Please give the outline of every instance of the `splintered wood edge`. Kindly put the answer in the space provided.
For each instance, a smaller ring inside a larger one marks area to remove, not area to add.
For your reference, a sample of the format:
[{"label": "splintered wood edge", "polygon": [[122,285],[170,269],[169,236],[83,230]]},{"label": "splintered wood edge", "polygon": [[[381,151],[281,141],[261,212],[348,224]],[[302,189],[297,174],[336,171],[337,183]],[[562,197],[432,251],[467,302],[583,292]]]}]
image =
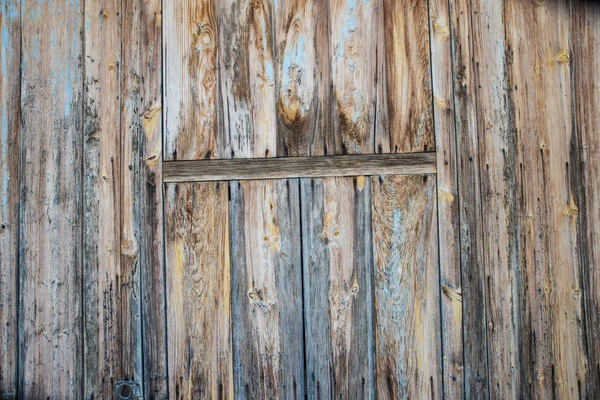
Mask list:
[{"label": "splintered wood edge", "polygon": [[352,155],[309,157],[264,158],[256,159],[221,159],[201,160],[167,161],[163,162],[163,183],[184,182],[279,179],[294,178],[310,178],[373,175],[395,175],[436,174],[436,152],[421,152],[419,153]]}]

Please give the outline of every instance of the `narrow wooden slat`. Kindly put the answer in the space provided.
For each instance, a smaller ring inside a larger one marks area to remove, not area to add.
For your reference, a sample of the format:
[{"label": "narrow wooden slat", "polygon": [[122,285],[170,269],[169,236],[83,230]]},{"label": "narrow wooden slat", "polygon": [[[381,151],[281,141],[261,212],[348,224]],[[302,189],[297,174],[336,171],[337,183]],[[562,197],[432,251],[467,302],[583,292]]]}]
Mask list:
[{"label": "narrow wooden slat", "polygon": [[[518,159],[517,177],[520,236],[522,291],[522,326],[527,335],[519,332],[514,345],[523,350],[524,365],[520,368],[505,357],[500,365],[498,384],[494,382],[494,390],[498,397],[511,397],[511,394],[533,398],[582,398],[593,397],[597,393],[586,393],[585,381],[588,373],[585,345],[584,307],[582,292],[583,287],[578,230],[579,159],[577,153],[578,137],[573,127],[571,65],[571,25],[569,3],[560,1],[540,3],[506,0],[506,29],[510,52],[510,81],[517,143],[515,149]],[[503,387],[504,382],[513,376],[522,379],[521,385]],[[497,291],[506,292],[506,286],[498,286]]]},{"label": "narrow wooden slat", "polygon": [[302,273],[300,247],[299,185],[297,180],[230,182],[231,198],[230,218],[232,241],[232,289],[234,372],[235,396],[243,398],[304,398],[305,375],[302,312]]},{"label": "narrow wooden slat", "polygon": [[230,308],[230,278],[228,204],[228,183],[217,182],[196,184],[170,184],[166,186],[165,213],[167,300],[168,305],[167,320],[173,322],[168,325],[169,373],[169,391],[171,396],[178,399],[199,398],[228,399],[233,396],[233,383]]},{"label": "narrow wooden slat", "polygon": [[576,127],[581,145],[580,154],[582,169],[580,186],[581,190],[581,225],[583,276],[583,296],[585,301],[588,355],[588,372],[585,385],[587,394],[600,393],[600,310],[600,240],[600,228],[597,223],[600,219],[600,148],[600,92],[593,82],[600,82],[600,68],[598,64],[600,57],[600,3],[582,0],[573,2],[572,24],[574,85]]},{"label": "narrow wooden slat", "polygon": [[[141,322],[143,341],[132,340],[132,351],[140,351],[143,356],[143,378],[139,382],[143,387],[143,393],[146,398],[162,399],[169,398],[167,376],[167,357],[163,252],[162,165],[162,57],[161,49],[162,36],[162,12],[160,0],[124,0],[123,11],[124,20],[123,63],[123,91],[124,107],[123,138],[128,144],[122,145],[123,173],[129,181],[123,187],[130,185],[130,199],[122,198],[123,217],[131,212],[133,225],[125,225],[122,234],[125,239],[122,245],[122,254],[130,263],[132,270],[124,269],[127,278],[139,273],[141,291],[136,293],[135,282],[129,293],[140,296],[132,301],[141,302],[141,315],[132,313],[132,322],[137,320]],[[137,327],[132,325],[132,334],[136,334]],[[135,372],[136,376],[140,371],[138,367]]]},{"label": "narrow wooden slat", "polygon": [[330,103],[329,58],[327,23],[327,11],[328,3],[314,0],[282,0],[275,2],[275,36],[278,132],[277,131],[278,155],[301,156],[326,154],[326,142],[332,142],[333,138],[324,137],[324,133],[330,132],[331,116],[328,111]]},{"label": "narrow wooden slat", "polygon": [[435,153],[416,153],[412,154],[378,155],[356,155],[317,157],[306,157],[255,159],[166,162],[162,165],[164,182],[216,181],[221,180],[232,180],[292,178],[374,175],[387,173],[392,174],[428,174],[435,173]]},{"label": "narrow wooden slat", "polygon": [[274,51],[273,44],[273,3],[265,0],[225,0],[217,2],[217,20],[219,36],[220,89],[221,89],[223,150],[220,158],[251,157],[266,157],[275,156],[277,149],[277,130]]},{"label": "narrow wooden slat", "polygon": [[[385,45],[378,48],[379,63],[384,63],[383,67],[377,69],[386,76],[378,76],[378,83],[385,92],[385,102],[377,104],[377,112],[387,119],[383,129],[378,129],[375,139],[375,152],[380,153],[398,153],[435,150],[431,96],[430,57],[428,7],[428,2],[421,0],[403,1],[383,0],[383,38]],[[357,56],[364,60],[372,57],[364,51],[358,51]]]},{"label": "narrow wooden slat", "polygon": [[104,0],[85,3],[85,53],[84,132],[83,197],[84,301],[84,316],[85,373],[84,392],[86,398],[112,398],[114,391],[114,383],[123,378],[122,363],[129,363],[129,352],[122,353],[121,307],[119,286],[121,282],[120,247],[120,196],[121,166],[120,159],[121,39],[121,0]]},{"label": "narrow wooden slat", "polygon": [[374,142],[376,62],[376,41],[377,37],[376,24],[382,10],[377,1],[331,0],[329,4],[329,50],[332,91],[332,103],[323,112],[330,109],[333,116],[334,148],[327,148],[327,154],[344,154],[373,153]]},{"label": "narrow wooden slat", "polygon": [[82,43],[83,9],[82,3],[69,1],[40,2],[32,0],[23,0],[22,4],[21,121],[22,146],[21,161],[23,174],[21,179],[20,238],[19,386],[18,390],[20,398],[81,398],[83,394],[83,379],[82,232],[82,181],[83,47]]},{"label": "narrow wooden slat", "polygon": [[140,187],[143,181],[141,175],[142,155],[140,149],[144,134],[141,125],[144,104],[142,99],[145,94],[142,87],[140,45],[140,39],[143,39],[143,24],[139,0],[122,0],[122,61],[121,144],[121,203],[121,271],[118,290],[121,301],[121,345],[127,352],[128,363],[123,365],[121,380],[131,380],[142,384],[142,343],[140,270],[146,266],[141,263],[141,237],[147,233],[141,231],[141,208]]},{"label": "narrow wooden slat", "polygon": [[383,399],[408,398],[441,398],[443,389],[441,375],[442,358],[441,349],[438,253],[438,244],[436,230],[436,185],[434,177],[420,176],[383,176],[371,177],[372,197],[372,233],[373,237],[376,345],[376,382],[377,397]]},{"label": "narrow wooden slat", "polygon": [[452,67],[453,69],[450,35],[450,19],[449,4],[447,0],[430,0],[429,5],[430,20],[429,24],[431,52],[432,82],[434,105],[433,111],[437,160],[437,182],[439,246],[442,319],[443,369],[444,396],[448,398],[461,399],[464,394],[463,304],[460,255],[460,230],[457,165],[458,155],[456,145],[455,116]]},{"label": "narrow wooden slat", "polygon": [[[474,58],[475,53],[473,43],[475,31],[471,17],[473,12],[480,9],[471,10],[471,1],[461,0],[450,0],[451,28],[453,68],[455,113],[457,148],[458,189],[460,208],[459,212],[460,230],[460,252],[462,287],[464,355],[464,384],[465,398],[489,398],[488,388],[489,374],[487,348],[486,298],[485,293],[486,270],[483,262],[484,240],[483,232],[481,188],[477,109],[477,87]],[[453,296],[452,291],[442,294]],[[480,56],[479,60],[486,60],[485,56]],[[485,85],[481,90],[490,88]],[[493,17],[500,17],[496,13]],[[487,35],[487,31],[482,32]]]},{"label": "narrow wooden slat", "polygon": [[216,0],[186,0],[168,3],[165,8],[164,35],[165,69],[165,160],[174,160],[219,158],[223,150],[220,145],[218,134],[218,65],[217,56],[218,40],[216,6]]},{"label": "narrow wooden slat", "polygon": [[373,351],[374,334],[373,330],[372,249],[370,226],[370,179],[361,176],[353,178],[302,179],[301,184],[303,264],[307,383],[308,398],[345,398],[368,399],[373,398]]},{"label": "narrow wooden slat", "polygon": [[20,100],[20,46],[21,42],[20,13],[20,2],[15,0],[0,1],[0,398],[11,393],[16,394],[17,388],[17,313],[18,280],[19,186]]}]

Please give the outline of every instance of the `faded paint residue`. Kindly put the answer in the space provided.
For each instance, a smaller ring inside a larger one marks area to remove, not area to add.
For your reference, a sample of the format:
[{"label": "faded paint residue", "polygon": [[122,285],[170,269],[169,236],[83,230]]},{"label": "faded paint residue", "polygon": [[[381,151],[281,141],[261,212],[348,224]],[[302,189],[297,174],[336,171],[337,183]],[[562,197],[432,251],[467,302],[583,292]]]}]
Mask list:
[{"label": "faded paint residue", "polygon": [[330,2],[330,29],[332,36],[330,52],[331,56],[331,69],[333,85],[333,99],[336,118],[334,123],[341,142],[341,148],[337,150],[344,153],[363,153],[372,151],[372,137],[371,122],[373,118],[375,63],[376,36],[374,32],[374,25],[376,16],[380,9],[371,2],[366,3],[352,0]]},{"label": "faded paint residue", "polygon": [[379,396],[385,398],[417,397],[425,387],[430,388],[429,379],[441,373],[436,366],[440,363],[438,328],[439,311],[436,285],[439,281],[435,266],[437,262],[436,250],[437,246],[432,222],[433,214],[432,197],[435,189],[432,180],[423,181],[423,177],[372,177],[372,217],[375,263],[375,292],[377,331],[376,355]]}]

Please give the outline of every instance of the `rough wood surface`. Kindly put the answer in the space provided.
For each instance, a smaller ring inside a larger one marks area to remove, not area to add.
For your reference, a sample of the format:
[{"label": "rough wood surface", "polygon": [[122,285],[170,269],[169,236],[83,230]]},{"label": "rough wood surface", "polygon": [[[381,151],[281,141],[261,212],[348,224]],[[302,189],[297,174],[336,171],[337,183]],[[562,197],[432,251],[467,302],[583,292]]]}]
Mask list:
[{"label": "rough wood surface", "polygon": [[16,394],[17,388],[17,320],[18,272],[19,196],[20,106],[20,75],[21,51],[20,2],[15,0],[0,1],[0,399],[3,395]]},{"label": "rough wood surface", "polygon": [[267,157],[276,155],[277,147],[277,129],[276,102],[273,24],[273,2],[261,0],[246,1],[242,0],[224,0],[217,3],[219,42],[219,61],[221,70],[220,83],[222,103],[223,149],[221,158],[230,158]]},{"label": "rough wood surface", "polygon": [[115,382],[124,378],[122,364],[131,363],[130,352],[122,352],[122,326],[120,245],[120,184],[121,180],[120,147],[121,57],[121,1],[115,0],[85,2],[85,63],[84,92],[83,195],[84,207],[83,211],[84,323],[85,369],[84,394],[86,398],[112,398]]},{"label": "rough wood surface", "polygon": [[374,338],[373,325],[372,248],[370,225],[370,178],[361,176],[349,178],[305,179],[301,180],[303,274],[304,284],[304,302],[307,390],[308,398],[347,398],[366,399],[373,398],[373,350]]},{"label": "rough wood surface", "polygon": [[228,184],[221,182],[194,184],[171,184],[166,186],[165,210],[166,236],[167,320],[173,322],[168,325],[169,371],[169,393],[176,399],[214,398],[228,399],[233,397],[233,381],[231,337],[230,265],[228,207]]},{"label": "rough wood surface", "polygon": [[329,1],[329,59],[331,74],[332,96],[330,108],[333,116],[332,122],[335,148],[328,150],[328,154],[344,154],[373,153],[376,91],[375,87],[376,77],[377,22],[382,9],[376,1],[333,0]]},{"label": "rough wood surface", "polygon": [[223,150],[219,144],[218,127],[218,64],[217,59],[218,37],[216,8],[217,0],[204,0],[198,1],[186,0],[171,3],[165,8],[164,37],[163,46],[166,60],[164,73],[165,83],[165,160],[218,158]]},{"label": "rough wood surface", "polygon": [[20,209],[20,247],[19,268],[20,272],[19,351],[19,398],[81,398],[83,394],[83,379],[82,232],[82,215],[83,63],[83,6],[80,2],[63,1],[43,2],[24,0],[22,4],[21,121],[22,146],[21,150]]},{"label": "rough wood surface", "polygon": [[[386,129],[378,129],[376,137],[375,149],[377,153],[399,153],[423,151],[431,151],[435,149],[432,108],[432,98],[429,33],[428,1],[419,0],[403,1],[383,0],[382,5],[384,38],[385,46],[379,46],[378,52],[384,52],[385,56],[379,56],[377,61],[385,65],[377,71],[383,71],[385,76],[378,76],[378,83],[386,93],[385,97],[386,101],[377,105],[377,113],[384,113],[387,120]],[[371,59],[371,55],[364,55],[367,51],[361,51],[362,58]]]},{"label": "rough wood surface", "polygon": [[300,225],[299,182],[295,180],[230,182],[231,200],[230,217],[232,244],[232,292],[234,384],[236,396],[244,398],[303,398],[305,390],[305,376],[302,301],[302,273],[300,243]]},{"label": "rough wood surface", "polygon": [[269,179],[301,177],[356,176],[363,174],[373,175],[383,173],[406,174],[414,174],[435,173],[435,153],[414,153],[410,154],[376,155],[357,155],[313,157],[225,160],[212,160],[169,162],[164,164],[164,182],[215,181],[237,179],[241,180],[252,179]]},{"label": "rough wood surface", "polygon": [[[486,272],[483,261],[484,242],[482,202],[481,195],[477,100],[478,87],[476,78],[474,57],[477,53],[479,62],[485,61],[485,65],[497,62],[493,60],[487,61],[485,57],[476,52],[473,43],[475,37],[487,38],[487,31],[480,33],[476,31],[472,18],[473,13],[482,11],[475,5],[471,9],[471,2],[463,0],[451,0],[450,3],[454,93],[457,153],[458,191],[460,231],[460,251],[463,311],[464,365],[464,398],[489,398],[488,383],[487,327],[486,319],[485,292]],[[489,90],[489,85],[482,85],[481,90]],[[490,25],[494,28],[499,23],[495,22]],[[499,17],[497,13],[491,17]],[[453,293],[449,291],[443,295]]]},{"label": "rough wood surface", "polygon": [[[578,139],[574,127],[571,69],[571,30],[570,7],[567,2],[524,3],[514,0],[506,0],[506,31],[509,46],[511,98],[514,108],[514,120],[516,135],[515,151],[518,160],[517,181],[518,186],[521,264],[521,283],[513,282],[513,287],[521,287],[521,319],[522,328],[527,334],[517,331],[515,344],[523,353],[524,366],[512,363],[500,363],[493,392],[499,397],[523,395],[529,397],[585,398],[596,394],[586,393],[587,367],[580,243],[578,236],[579,210],[579,160],[577,148]],[[515,383],[511,388],[509,379],[512,375]],[[506,285],[496,289],[505,293]]]},{"label": "rough wood surface", "polygon": [[132,342],[132,351],[142,350],[143,374],[138,383],[143,385],[143,396],[150,398],[168,398],[166,329],[165,310],[163,236],[162,171],[162,12],[160,0],[124,0],[122,10],[124,19],[123,24],[123,122],[122,169],[123,173],[122,208],[122,255],[133,269],[124,269],[125,279],[139,274],[139,290],[136,294],[135,281],[130,281],[134,286],[129,287],[132,299],[142,307],[131,318],[141,321],[142,342]]},{"label": "rough wood surface", "polygon": [[588,371],[585,387],[587,394],[600,393],[600,269],[600,228],[597,223],[600,219],[600,145],[600,92],[597,84],[600,80],[600,67],[597,63],[600,59],[600,4],[590,1],[575,1],[572,11],[572,24],[573,68],[576,128],[580,145],[581,179],[580,220],[582,245],[583,289],[586,313],[584,320],[586,325],[587,335]]},{"label": "rough wood surface", "polygon": [[330,115],[324,111],[329,107],[330,99],[328,32],[327,9],[329,3],[311,0],[282,0],[275,3],[275,39],[278,129],[277,133],[278,147],[278,155],[300,156],[323,155],[326,151],[326,143],[332,139],[326,135],[331,136]]},{"label": "rough wood surface", "polygon": [[459,156],[456,145],[455,119],[450,28],[450,14],[448,0],[430,0],[429,5],[429,25],[431,54],[433,102],[433,120],[435,132],[437,163],[438,228],[439,236],[439,266],[440,270],[443,356],[443,374],[444,396],[454,399],[461,399],[464,394],[463,304],[460,255],[460,231],[457,162]]},{"label": "rough wood surface", "polygon": [[376,346],[376,389],[378,398],[386,399],[405,398],[441,398],[443,390],[441,372],[442,365],[440,319],[440,297],[438,258],[438,244],[436,230],[436,201],[435,178],[431,176],[382,176],[371,177],[372,197],[372,232],[373,238]]}]

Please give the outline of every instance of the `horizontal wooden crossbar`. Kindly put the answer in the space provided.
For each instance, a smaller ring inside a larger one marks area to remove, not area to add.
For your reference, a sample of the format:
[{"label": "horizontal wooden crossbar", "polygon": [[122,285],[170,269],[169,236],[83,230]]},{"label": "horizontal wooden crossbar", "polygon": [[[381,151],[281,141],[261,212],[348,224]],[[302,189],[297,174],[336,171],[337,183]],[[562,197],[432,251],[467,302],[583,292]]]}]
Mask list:
[{"label": "horizontal wooden crossbar", "polygon": [[272,179],[299,178],[309,178],[343,176],[378,175],[382,174],[399,175],[424,174],[436,174],[436,156],[434,152],[421,153],[352,155],[309,157],[263,158],[255,159],[221,159],[178,161],[167,161],[163,163],[163,182],[181,182]]}]

